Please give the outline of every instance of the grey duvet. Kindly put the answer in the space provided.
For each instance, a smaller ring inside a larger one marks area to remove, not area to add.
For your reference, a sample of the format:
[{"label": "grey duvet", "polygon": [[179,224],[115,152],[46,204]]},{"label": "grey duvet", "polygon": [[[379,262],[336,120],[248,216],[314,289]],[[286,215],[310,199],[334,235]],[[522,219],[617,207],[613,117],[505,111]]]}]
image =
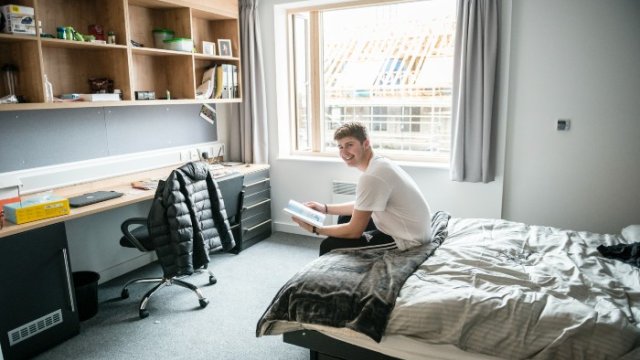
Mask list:
[{"label": "grey duvet", "polygon": [[279,291],[257,325],[257,336],[281,333],[292,328],[277,325],[299,323],[343,327],[362,333],[379,342],[386,326],[389,314],[393,308],[398,294],[407,277],[411,275],[437,247],[446,236],[447,223],[450,216],[443,212],[436,212],[432,219],[433,242],[403,251],[397,250],[356,250],[342,249],[334,250],[311,262],[289,280]]}]

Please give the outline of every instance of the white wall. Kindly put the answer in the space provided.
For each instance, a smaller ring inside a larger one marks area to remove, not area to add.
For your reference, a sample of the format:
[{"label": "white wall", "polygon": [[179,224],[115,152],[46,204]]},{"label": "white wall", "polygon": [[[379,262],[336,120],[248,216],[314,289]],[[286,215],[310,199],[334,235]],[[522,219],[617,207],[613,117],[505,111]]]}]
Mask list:
[{"label": "white wall", "polygon": [[[518,221],[606,233],[618,233],[623,226],[640,221],[640,2],[632,0],[540,0],[536,1],[514,0],[513,5],[508,127],[503,217]],[[556,118],[571,118],[571,129],[567,133],[554,130]]]},{"label": "white wall", "polygon": [[[308,159],[292,158],[282,151],[281,141],[286,141],[288,130],[288,116],[286,112],[286,90],[276,86],[278,80],[286,79],[286,48],[283,41],[286,37],[282,32],[284,28],[284,21],[274,21],[285,12],[283,8],[293,2],[285,0],[261,1],[259,9],[268,99],[267,103],[270,143],[270,157],[272,184],[272,214],[276,230],[298,232],[297,228],[291,221],[289,216],[281,210],[290,198],[301,200],[315,200],[328,203],[331,199],[331,180],[356,180],[359,175],[358,170],[350,169],[339,159],[313,161]],[[449,180],[449,174],[447,168],[409,165],[402,166],[415,178],[431,207],[432,211],[445,210],[458,217],[500,217],[502,212],[503,167],[506,112],[506,103],[500,105],[501,114],[497,131],[498,135],[497,158],[497,180],[488,184],[456,183]],[[506,13],[511,12],[508,5]],[[506,83],[506,77],[500,81]],[[280,6],[274,10],[274,5]]]},{"label": "white wall", "polygon": [[[506,0],[501,2],[502,12],[500,81],[497,147],[497,181],[489,184],[462,184],[449,181],[447,170],[421,167],[404,167],[419,183],[433,210],[446,210],[458,217],[499,217],[522,222],[605,233],[618,233],[623,226],[640,222],[640,141],[640,66],[638,62],[640,58],[640,2],[633,0],[546,0],[542,1]],[[276,57],[287,50],[273,48],[284,39],[277,31],[283,24],[274,21],[274,5],[284,6],[293,2],[285,0],[266,0],[259,5],[268,97],[268,116],[270,130],[274,221],[278,230],[297,231],[281,209],[289,198],[329,201],[331,180],[355,180],[359,174],[339,162],[286,159],[279,142],[287,130],[280,127],[286,123],[286,113],[279,110],[277,103],[287,100],[276,86],[276,80],[286,77],[286,61]],[[555,121],[559,118],[571,118],[571,131],[556,132]]]}]

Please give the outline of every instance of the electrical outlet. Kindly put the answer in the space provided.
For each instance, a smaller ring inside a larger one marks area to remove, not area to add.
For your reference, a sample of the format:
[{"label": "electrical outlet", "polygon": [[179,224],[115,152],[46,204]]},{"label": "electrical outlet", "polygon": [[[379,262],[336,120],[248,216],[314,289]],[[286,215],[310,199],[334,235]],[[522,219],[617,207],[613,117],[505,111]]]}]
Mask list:
[{"label": "electrical outlet", "polygon": [[570,128],[570,119],[557,119],[557,123],[556,128],[558,131],[568,131]]},{"label": "electrical outlet", "polygon": [[198,150],[196,149],[192,149],[188,151],[190,152],[189,153],[190,161],[196,161],[200,160],[200,155],[199,157]]},{"label": "electrical outlet", "polygon": [[189,150],[182,150],[180,153],[180,161],[186,162],[190,160],[190,154]]}]

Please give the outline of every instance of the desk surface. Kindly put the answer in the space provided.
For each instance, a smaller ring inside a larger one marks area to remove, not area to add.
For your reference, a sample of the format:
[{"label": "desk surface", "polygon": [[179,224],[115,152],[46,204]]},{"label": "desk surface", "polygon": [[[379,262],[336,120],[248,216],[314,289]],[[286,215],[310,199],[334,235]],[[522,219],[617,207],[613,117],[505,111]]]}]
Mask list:
[{"label": "desk surface", "polygon": [[[153,170],[136,173],[90,182],[54,189],[52,193],[65,197],[70,197],[101,190],[111,190],[121,192],[125,195],[118,198],[78,208],[71,208],[70,214],[17,225],[5,220],[4,228],[0,232],[0,238],[56,223],[70,220],[94,214],[139,202],[152,199],[156,190],[141,190],[133,188],[130,184],[134,181],[149,179],[166,179],[172,171],[180,166],[171,166]],[[229,167],[224,169],[221,177],[216,174],[216,179],[224,177],[226,172],[238,172],[246,174],[262,170],[269,168],[269,165],[254,164]],[[25,197],[35,196],[38,194],[33,194]]]}]

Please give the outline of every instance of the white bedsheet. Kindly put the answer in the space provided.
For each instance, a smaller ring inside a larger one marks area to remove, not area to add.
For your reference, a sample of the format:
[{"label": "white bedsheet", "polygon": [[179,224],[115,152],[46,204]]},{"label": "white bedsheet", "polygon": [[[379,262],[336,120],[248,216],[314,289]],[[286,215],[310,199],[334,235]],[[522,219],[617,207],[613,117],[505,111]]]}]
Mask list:
[{"label": "white bedsheet", "polygon": [[451,219],[449,223],[449,236],[436,252],[408,279],[400,293],[384,336],[399,335],[434,344],[453,344],[461,349],[510,359],[525,358],[547,359],[618,358],[640,346],[640,269],[599,255],[595,247],[626,242],[622,237],[560,230],[555,228],[533,226],[501,220]]}]

